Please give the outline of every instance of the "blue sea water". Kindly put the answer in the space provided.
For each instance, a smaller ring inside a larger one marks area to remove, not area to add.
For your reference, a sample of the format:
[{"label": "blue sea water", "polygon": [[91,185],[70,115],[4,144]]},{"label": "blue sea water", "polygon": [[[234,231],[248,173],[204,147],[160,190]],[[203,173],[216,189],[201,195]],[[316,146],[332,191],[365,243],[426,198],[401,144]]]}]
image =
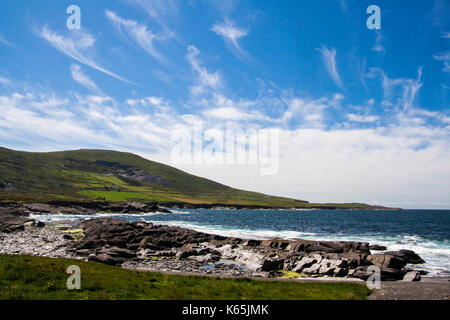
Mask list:
[{"label": "blue sea water", "polygon": [[[174,209],[172,213],[151,213],[139,215],[115,215],[115,217],[133,221],[143,218],[147,221],[157,224],[172,225],[209,233],[245,238],[266,239],[274,238],[293,239],[298,238],[316,240],[342,241],[346,240],[363,241],[373,244],[385,245],[390,250],[408,249],[416,252],[427,262],[417,267],[428,271],[430,276],[437,276],[450,277],[450,210],[404,210],[398,211],[380,210],[246,210]],[[50,216],[34,216],[34,218],[46,221],[65,219],[83,219],[94,218],[90,216]],[[94,217],[106,216],[102,214]]]}]

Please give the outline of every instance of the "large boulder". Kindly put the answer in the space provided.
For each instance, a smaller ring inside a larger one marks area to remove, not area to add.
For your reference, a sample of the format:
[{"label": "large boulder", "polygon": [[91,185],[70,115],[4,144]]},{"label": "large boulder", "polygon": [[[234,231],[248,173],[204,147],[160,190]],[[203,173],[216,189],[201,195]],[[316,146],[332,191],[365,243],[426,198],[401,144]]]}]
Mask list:
[{"label": "large boulder", "polygon": [[403,250],[395,251],[388,251],[383,254],[387,255],[394,256],[394,257],[402,259],[408,264],[418,264],[425,263],[425,261],[417,254],[414,251],[402,249]]},{"label": "large boulder", "polygon": [[388,268],[401,269],[406,266],[407,262],[403,259],[395,256],[383,254],[374,254],[367,257],[367,261],[368,261],[380,267]]},{"label": "large boulder", "polygon": [[86,221],[81,223],[84,233],[84,237],[73,245],[78,249],[96,249],[107,245],[112,247],[113,246],[122,248],[126,248],[133,236],[144,227],[139,226],[139,225],[122,220],[109,218],[100,218]]}]

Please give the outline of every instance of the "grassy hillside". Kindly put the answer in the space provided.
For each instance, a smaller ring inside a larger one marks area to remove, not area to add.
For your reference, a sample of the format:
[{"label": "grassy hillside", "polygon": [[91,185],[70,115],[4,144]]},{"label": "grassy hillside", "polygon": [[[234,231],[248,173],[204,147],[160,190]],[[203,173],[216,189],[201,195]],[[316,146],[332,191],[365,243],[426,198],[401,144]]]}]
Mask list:
[{"label": "grassy hillside", "polygon": [[[0,147],[0,200],[42,201],[63,200],[105,201],[176,202],[199,204],[258,205],[263,206],[307,208],[317,206],[306,201],[270,196],[254,192],[239,190],[220,184],[210,180],[198,177],[166,165],[148,160],[134,154],[113,151],[99,150],[82,150],[42,153],[15,151]],[[370,206],[358,204],[323,204],[322,207],[334,207],[369,208]]]},{"label": "grassy hillside", "polygon": [[[172,275],[134,271],[102,264],[65,259],[54,259],[41,257],[10,255],[0,254],[0,300],[13,299],[62,299],[67,300],[104,299],[130,299],[201,300],[205,299],[212,300],[253,300],[257,299],[266,300],[344,300],[353,299],[358,300],[365,299],[371,292],[365,285],[354,283],[329,283],[311,282],[305,283],[281,281],[257,281],[246,278],[232,279],[225,279],[209,277]],[[80,267],[81,273],[81,290],[67,290],[66,283],[68,276],[65,272],[69,265],[76,265]]]}]

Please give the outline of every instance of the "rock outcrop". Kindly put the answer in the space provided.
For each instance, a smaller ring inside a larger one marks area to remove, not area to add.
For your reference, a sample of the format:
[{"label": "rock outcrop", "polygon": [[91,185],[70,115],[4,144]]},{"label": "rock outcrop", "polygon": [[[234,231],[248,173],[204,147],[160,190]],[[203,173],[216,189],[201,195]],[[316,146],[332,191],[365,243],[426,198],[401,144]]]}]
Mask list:
[{"label": "rock outcrop", "polygon": [[181,260],[187,260],[205,264],[217,262],[223,260],[236,262],[253,272],[271,272],[279,270],[292,271],[315,277],[319,276],[352,277],[363,279],[367,279],[372,273],[368,271],[368,266],[375,265],[380,268],[382,280],[402,280],[406,272],[402,269],[409,263],[423,263],[422,259],[412,251],[403,250],[381,254],[371,254],[369,243],[349,241],[332,242],[326,241],[312,241],[304,240],[290,241],[277,239],[271,240],[246,240],[238,238],[218,236],[176,227],[165,226],[142,222],[131,222],[110,218],[101,218],[82,222],[77,228],[83,228],[84,237],[80,240],[71,244],[73,252],[80,254],[89,255],[89,260],[117,265],[129,260],[136,261],[162,257],[171,257]]}]

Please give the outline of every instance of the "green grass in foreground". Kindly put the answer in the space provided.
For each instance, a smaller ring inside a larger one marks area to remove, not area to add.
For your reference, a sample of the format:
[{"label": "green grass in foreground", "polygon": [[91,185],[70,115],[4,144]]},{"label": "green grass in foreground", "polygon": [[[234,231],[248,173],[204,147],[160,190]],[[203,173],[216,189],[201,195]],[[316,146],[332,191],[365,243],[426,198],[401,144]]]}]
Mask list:
[{"label": "green grass in foreground", "polygon": [[[243,278],[238,279],[194,276],[183,276],[134,271],[100,264],[66,259],[56,259],[19,255],[10,255],[0,254],[0,299],[120,299],[162,299],[173,300],[177,299],[188,300],[192,299],[231,300],[237,299],[284,300],[329,299],[337,300],[358,299],[364,299],[371,293],[366,286],[355,283],[331,283],[309,282],[305,283],[281,281],[262,281]],[[67,290],[66,281],[69,275],[64,273],[69,265],[78,265],[81,270],[81,290]]]}]

